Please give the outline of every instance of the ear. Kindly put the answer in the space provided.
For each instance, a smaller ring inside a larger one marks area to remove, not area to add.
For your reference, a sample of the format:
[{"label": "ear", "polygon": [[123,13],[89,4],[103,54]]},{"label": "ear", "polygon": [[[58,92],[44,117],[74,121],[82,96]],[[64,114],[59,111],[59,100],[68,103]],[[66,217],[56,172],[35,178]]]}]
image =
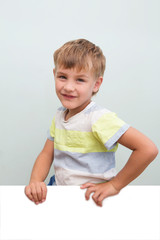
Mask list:
[{"label": "ear", "polygon": [[98,78],[97,79],[94,86],[93,93],[99,92],[98,91],[103,81],[103,77],[101,76]]}]

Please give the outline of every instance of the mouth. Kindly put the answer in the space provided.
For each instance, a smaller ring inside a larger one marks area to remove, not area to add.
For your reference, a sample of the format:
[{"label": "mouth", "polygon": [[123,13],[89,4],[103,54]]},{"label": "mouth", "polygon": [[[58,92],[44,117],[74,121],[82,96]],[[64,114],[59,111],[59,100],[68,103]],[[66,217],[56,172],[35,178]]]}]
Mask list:
[{"label": "mouth", "polygon": [[61,94],[64,98],[68,99],[72,99],[76,98],[76,96],[65,94]]}]

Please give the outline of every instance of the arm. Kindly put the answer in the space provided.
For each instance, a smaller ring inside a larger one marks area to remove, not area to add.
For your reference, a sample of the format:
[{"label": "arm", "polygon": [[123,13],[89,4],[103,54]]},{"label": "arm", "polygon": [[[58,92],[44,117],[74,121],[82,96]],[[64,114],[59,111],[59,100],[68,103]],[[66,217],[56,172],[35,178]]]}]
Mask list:
[{"label": "arm", "polygon": [[37,158],[33,167],[33,169],[31,175],[30,181],[28,186],[26,186],[25,191],[26,196],[32,201],[33,201],[37,204],[45,201],[47,192],[47,188],[44,182],[44,181],[46,178],[50,169],[51,165],[53,161],[54,151],[54,142],[50,141],[52,140],[47,139],[43,149]]},{"label": "arm", "polygon": [[140,132],[133,128],[129,128],[127,132],[120,138],[118,142],[124,146],[132,150],[133,151],[128,161],[124,167],[111,182],[117,190],[120,190],[127,185],[141,174],[148,165],[154,160],[158,153],[158,150],[154,143]]},{"label": "arm", "polygon": [[157,155],[158,154],[158,150],[157,148],[152,141],[145,136],[134,128],[130,127],[121,137],[118,141],[119,143],[133,151],[128,161],[121,171],[109,182],[97,184],[87,183],[82,185],[81,187],[82,189],[87,188],[86,195],[85,194],[87,201],[89,198],[90,194],[94,192],[93,196],[92,197],[95,202],[98,206],[102,206],[102,201],[107,197],[112,196],[118,194],[121,189],[127,185],[142,173],[147,166],[152,162]]}]

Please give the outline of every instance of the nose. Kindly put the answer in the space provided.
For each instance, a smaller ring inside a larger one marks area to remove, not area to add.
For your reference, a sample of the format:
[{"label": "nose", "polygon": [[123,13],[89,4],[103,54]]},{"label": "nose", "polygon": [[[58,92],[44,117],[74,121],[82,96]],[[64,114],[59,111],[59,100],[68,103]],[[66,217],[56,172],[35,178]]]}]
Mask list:
[{"label": "nose", "polygon": [[67,80],[64,86],[64,90],[68,92],[71,92],[75,90],[75,86],[73,81],[68,80],[68,82]]}]

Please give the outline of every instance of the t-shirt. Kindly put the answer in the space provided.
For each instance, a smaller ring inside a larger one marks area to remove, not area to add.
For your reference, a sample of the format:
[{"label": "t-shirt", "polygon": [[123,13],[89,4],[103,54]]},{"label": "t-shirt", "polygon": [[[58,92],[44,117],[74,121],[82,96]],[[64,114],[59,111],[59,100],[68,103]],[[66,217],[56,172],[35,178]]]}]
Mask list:
[{"label": "t-shirt", "polygon": [[56,114],[52,122],[48,135],[48,139],[54,141],[54,163],[53,161],[56,183],[58,185],[80,185],[87,182],[98,183],[110,180],[112,178],[116,175],[115,164],[115,155],[118,145],[117,141],[126,131],[130,126],[116,116],[116,114],[98,105],[92,101],[87,107],[66,121],[65,118],[66,108],[62,107],[58,109]]}]

